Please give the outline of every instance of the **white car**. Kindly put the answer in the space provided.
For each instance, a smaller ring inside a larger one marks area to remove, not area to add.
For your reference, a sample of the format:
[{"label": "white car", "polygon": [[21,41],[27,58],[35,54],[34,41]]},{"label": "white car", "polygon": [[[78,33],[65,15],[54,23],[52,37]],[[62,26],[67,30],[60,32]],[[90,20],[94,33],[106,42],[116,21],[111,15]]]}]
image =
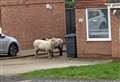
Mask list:
[{"label": "white car", "polygon": [[107,24],[107,22],[106,18],[104,14],[101,10],[92,10],[91,12],[90,10],[88,16],[89,14],[88,18],[89,16],[88,20],[89,26],[89,30],[93,30],[94,27],[94,30],[105,29]]},{"label": "white car", "polygon": [[19,45],[17,40],[13,37],[7,36],[3,34],[0,34],[0,54],[8,54],[8,56],[16,56],[19,50]]},{"label": "white car", "polygon": [[89,31],[90,37],[96,37],[94,36],[99,37],[108,37],[105,35],[108,35],[108,29],[107,22],[107,18],[104,14],[102,10],[91,10],[93,11],[89,10],[88,13],[88,25],[89,29],[88,27]]}]

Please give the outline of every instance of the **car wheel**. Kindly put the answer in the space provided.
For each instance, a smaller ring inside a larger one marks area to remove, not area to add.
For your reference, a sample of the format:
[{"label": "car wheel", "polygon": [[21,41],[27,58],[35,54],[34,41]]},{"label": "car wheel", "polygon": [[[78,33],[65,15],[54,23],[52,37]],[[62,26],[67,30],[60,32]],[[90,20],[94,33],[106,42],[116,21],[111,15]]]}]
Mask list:
[{"label": "car wheel", "polygon": [[18,46],[15,44],[11,44],[9,48],[8,55],[9,56],[16,56],[18,51]]},{"label": "car wheel", "polygon": [[100,29],[105,29],[106,27],[105,23],[104,22],[102,23],[101,24],[99,28]]}]

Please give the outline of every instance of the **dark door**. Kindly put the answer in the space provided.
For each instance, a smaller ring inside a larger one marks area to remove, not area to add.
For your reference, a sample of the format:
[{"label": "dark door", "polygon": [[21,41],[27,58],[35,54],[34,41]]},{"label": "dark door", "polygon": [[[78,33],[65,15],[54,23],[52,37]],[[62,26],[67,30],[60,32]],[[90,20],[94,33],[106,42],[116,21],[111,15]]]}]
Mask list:
[{"label": "dark door", "polygon": [[76,27],[75,20],[75,13],[74,0],[66,0],[66,6],[65,4],[66,10],[66,33],[67,37],[66,35],[66,40],[67,46],[66,44],[67,52],[68,57],[77,57],[76,41],[76,29],[75,25]]},{"label": "dark door", "polygon": [[76,29],[75,25],[76,27],[75,22],[75,11],[74,4],[74,0],[66,0],[66,6],[65,4],[66,10],[66,32],[67,34],[74,33],[75,33],[76,30],[75,27]]}]

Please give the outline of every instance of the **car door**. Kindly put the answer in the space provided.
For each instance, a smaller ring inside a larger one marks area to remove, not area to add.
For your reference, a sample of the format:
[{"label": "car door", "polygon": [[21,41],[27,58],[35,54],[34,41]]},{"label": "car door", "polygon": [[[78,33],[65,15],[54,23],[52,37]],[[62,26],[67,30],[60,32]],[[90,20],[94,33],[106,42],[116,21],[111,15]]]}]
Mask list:
[{"label": "car door", "polygon": [[2,37],[0,35],[0,53],[7,53],[7,52],[8,47],[7,49],[8,42],[8,38],[6,36]]},{"label": "car door", "polygon": [[88,10],[88,27],[89,33],[89,37],[93,37],[98,34],[99,30],[98,26],[99,28],[100,15],[99,10],[90,10],[92,9]]},{"label": "car door", "polygon": [[91,11],[92,10],[88,11],[88,19],[89,31],[94,31],[98,30],[98,25],[100,18],[99,20],[100,15],[99,17],[99,11],[95,10]]}]

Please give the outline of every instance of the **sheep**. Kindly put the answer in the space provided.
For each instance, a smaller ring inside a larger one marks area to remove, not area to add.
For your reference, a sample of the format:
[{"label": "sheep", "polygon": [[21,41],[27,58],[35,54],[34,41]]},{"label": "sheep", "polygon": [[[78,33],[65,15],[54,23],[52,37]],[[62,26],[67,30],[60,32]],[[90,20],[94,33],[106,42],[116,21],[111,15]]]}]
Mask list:
[{"label": "sheep", "polygon": [[64,41],[60,38],[52,38],[52,41],[53,39],[55,43],[54,48],[54,49],[58,49],[60,53],[59,55],[62,56],[63,47]]},{"label": "sheep", "polygon": [[34,54],[36,57],[39,51],[46,51],[48,54],[48,58],[51,58],[53,55],[54,54],[50,52],[53,52],[53,49],[55,45],[55,43],[54,39],[50,39],[44,40],[38,39],[34,41],[33,44],[34,50]]}]

